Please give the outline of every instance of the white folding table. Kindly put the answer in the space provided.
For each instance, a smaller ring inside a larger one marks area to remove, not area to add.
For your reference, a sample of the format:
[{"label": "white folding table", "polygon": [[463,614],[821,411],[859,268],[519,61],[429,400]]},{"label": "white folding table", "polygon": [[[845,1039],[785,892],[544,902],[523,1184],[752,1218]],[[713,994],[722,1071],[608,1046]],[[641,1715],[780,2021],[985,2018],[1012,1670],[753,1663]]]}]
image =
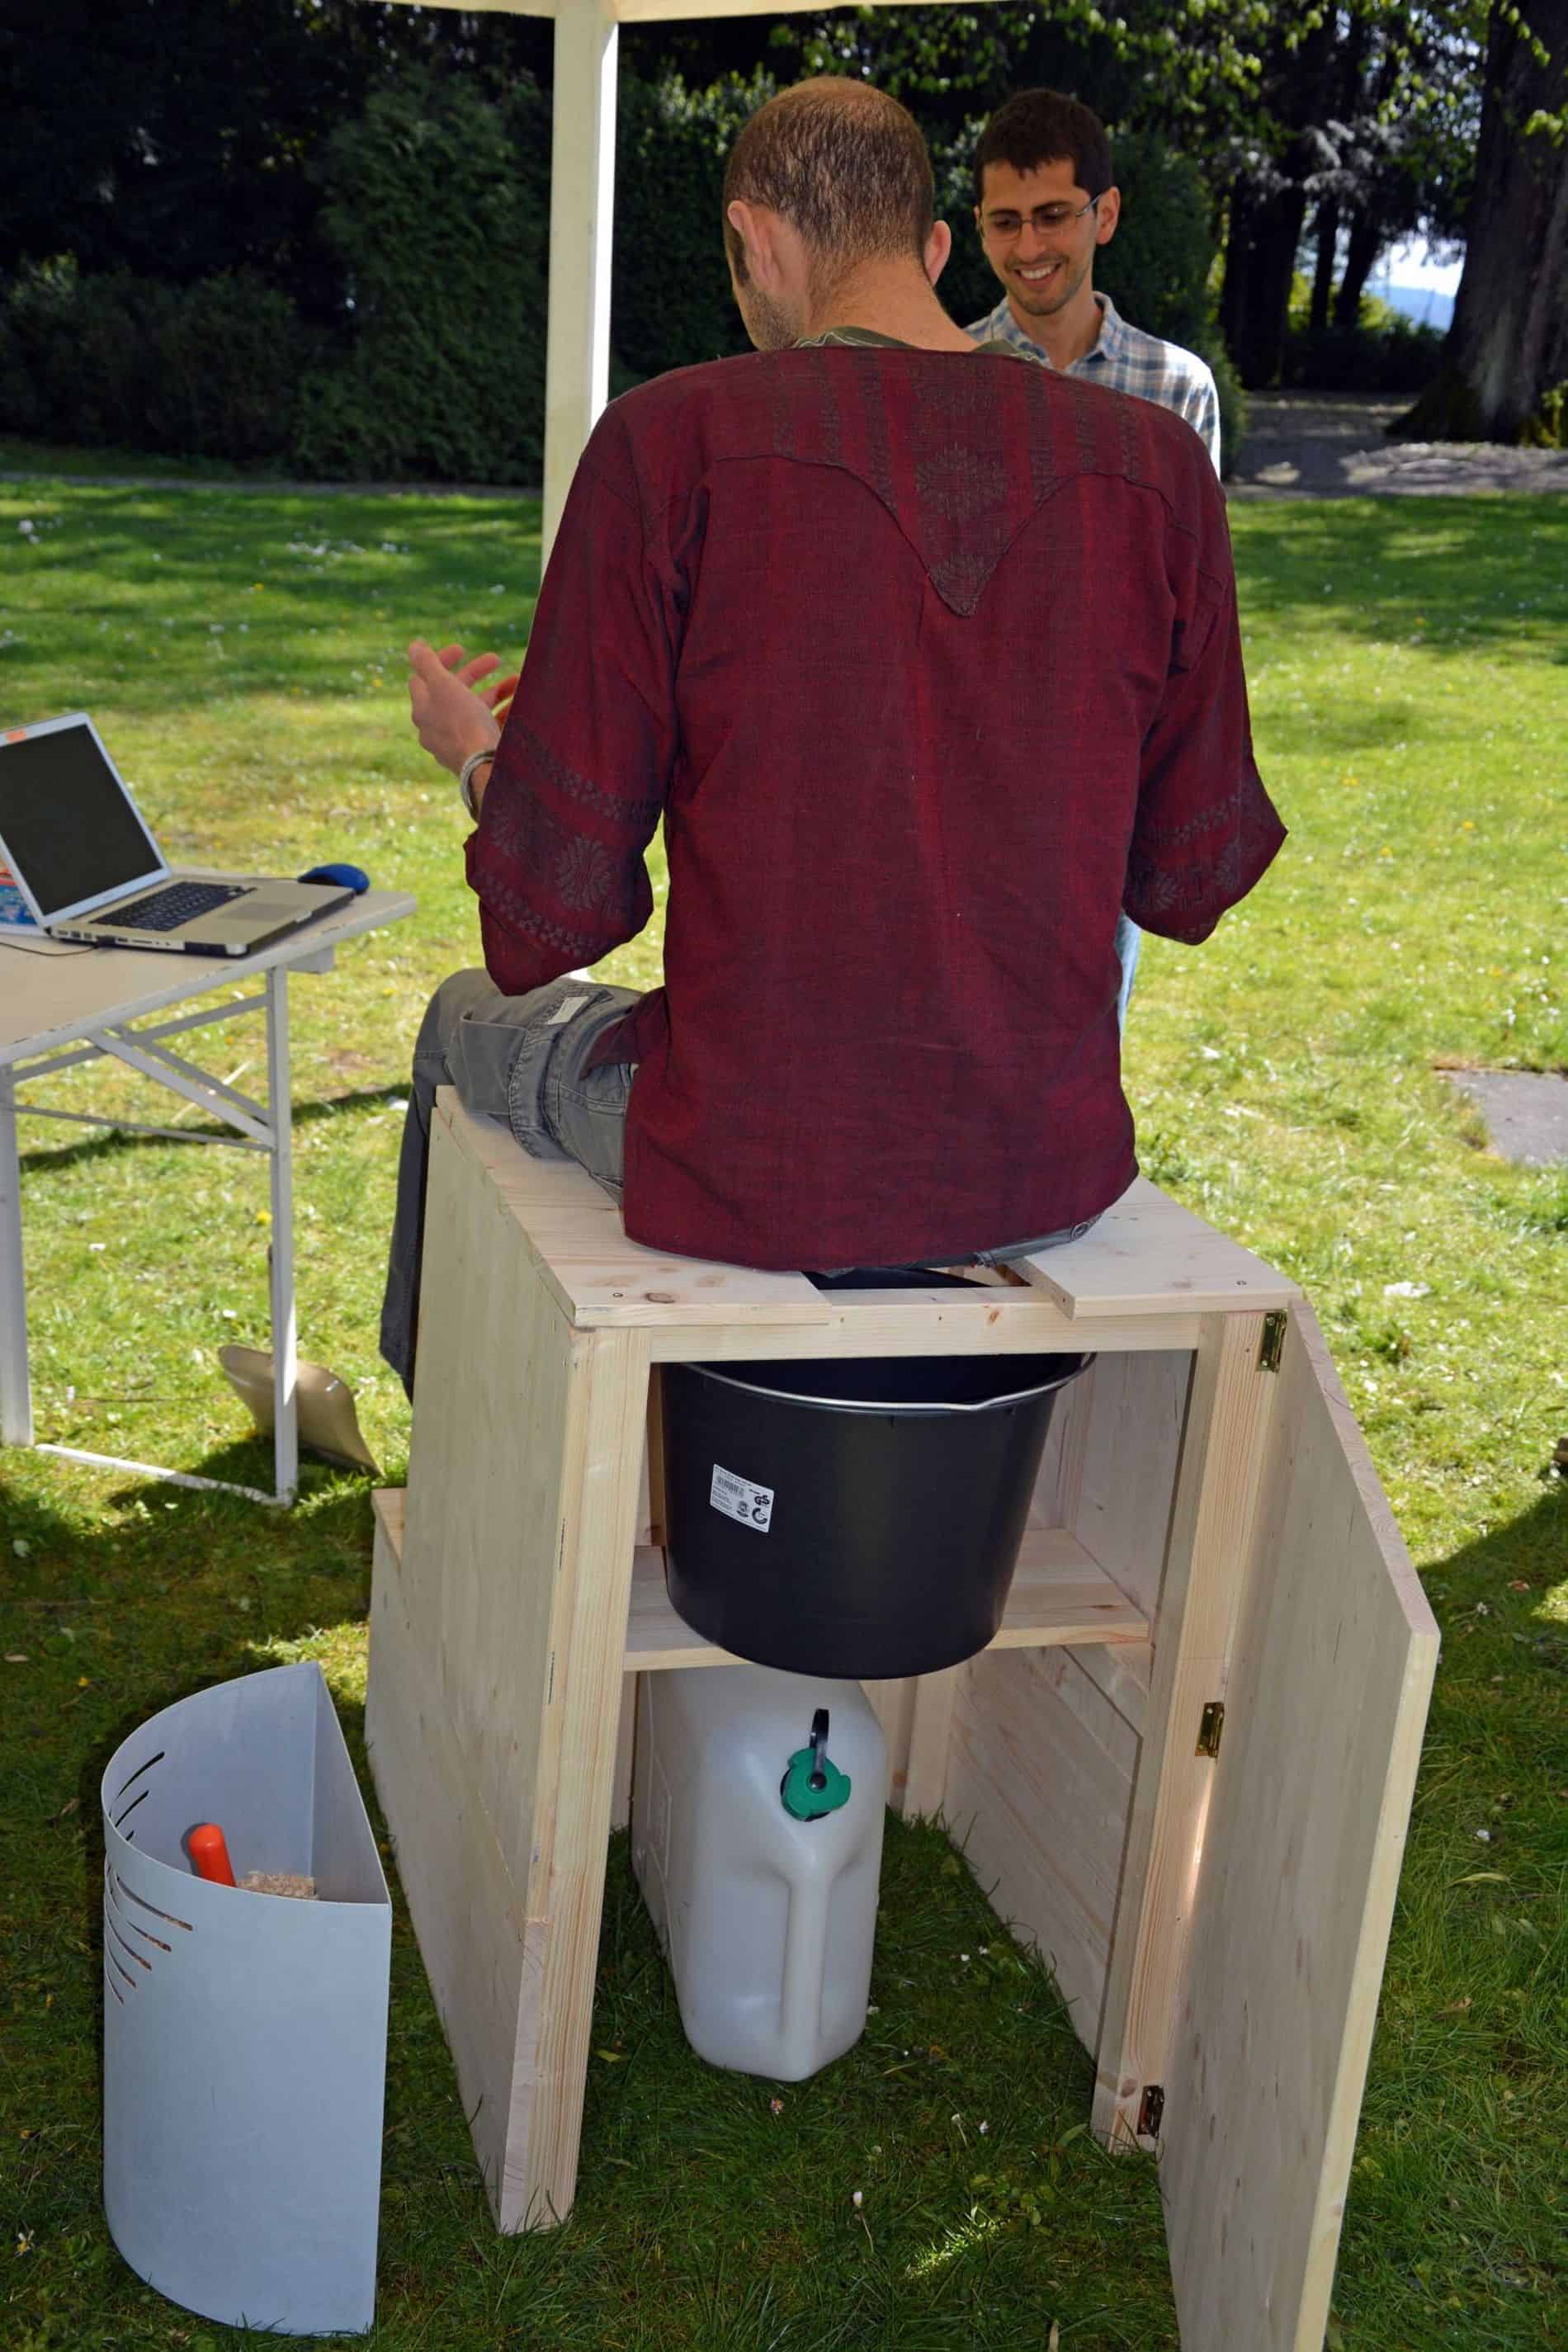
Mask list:
[{"label": "white folding table", "polygon": [[[34,1445],[16,1122],[19,1114],[261,1151],[270,1156],[271,1256],[269,1287],[275,1407],[275,1489],[272,1493],[55,1444],[37,1450],[193,1486],[237,1491],[262,1502],[291,1503],[297,1485],[296,1332],[292,1228],[291,1115],[287,983],[290,971],[329,971],[338,943],[409,916],[417,902],[405,892],[373,891],[252,955],[234,959],[123,950],[53,948],[32,932],[0,936],[0,1444]],[[205,1136],[17,1099],[17,1088],[56,1072],[104,1056],[124,1063],[217,1118],[233,1132]],[[198,1067],[168,1044],[171,1037],[259,1011],[267,1015],[268,1096],[262,1104]],[[254,979],[261,987],[166,1019],[170,1007]]]}]

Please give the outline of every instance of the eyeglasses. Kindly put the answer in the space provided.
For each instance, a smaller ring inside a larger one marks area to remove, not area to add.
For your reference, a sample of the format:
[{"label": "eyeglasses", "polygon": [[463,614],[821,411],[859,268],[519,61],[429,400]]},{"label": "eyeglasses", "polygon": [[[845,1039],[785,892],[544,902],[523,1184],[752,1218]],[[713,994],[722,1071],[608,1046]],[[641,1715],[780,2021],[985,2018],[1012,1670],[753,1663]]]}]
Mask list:
[{"label": "eyeglasses", "polygon": [[[1095,209],[1102,197],[1097,194],[1079,208],[1065,203],[1054,203],[1037,206],[1026,217],[1038,235],[1048,236],[1058,234]],[[1026,219],[1016,212],[998,211],[985,215],[982,223],[982,235],[988,241],[1002,244],[1010,243],[1019,237]]]}]

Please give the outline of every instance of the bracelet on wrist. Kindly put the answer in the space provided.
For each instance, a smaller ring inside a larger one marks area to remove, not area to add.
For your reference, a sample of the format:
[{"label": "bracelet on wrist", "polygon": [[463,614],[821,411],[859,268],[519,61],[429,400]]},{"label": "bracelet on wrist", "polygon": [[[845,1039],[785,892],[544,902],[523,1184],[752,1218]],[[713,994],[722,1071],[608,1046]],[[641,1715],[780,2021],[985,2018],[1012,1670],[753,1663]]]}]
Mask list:
[{"label": "bracelet on wrist", "polygon": [[494,746],[474,751],[465,759],[458,772],[458,785],[460,796],[467,812],[474,821],[478,822],[479,811],[474,795],[473,782],[474,772],[480,764],[493,761],[495,755]]}]

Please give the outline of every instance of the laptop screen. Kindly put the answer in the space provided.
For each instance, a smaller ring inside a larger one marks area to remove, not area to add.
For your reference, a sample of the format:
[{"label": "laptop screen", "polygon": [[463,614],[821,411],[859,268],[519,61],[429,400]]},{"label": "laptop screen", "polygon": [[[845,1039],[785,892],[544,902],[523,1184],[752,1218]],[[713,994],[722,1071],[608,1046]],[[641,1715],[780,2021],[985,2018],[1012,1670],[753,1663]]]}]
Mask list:
[{"label": "laptop screen", "polygon": [[75,718],[16,735],[0,735],[0,839],[6,861],[47,924],[164,873],[162,857],[87,719]]}]

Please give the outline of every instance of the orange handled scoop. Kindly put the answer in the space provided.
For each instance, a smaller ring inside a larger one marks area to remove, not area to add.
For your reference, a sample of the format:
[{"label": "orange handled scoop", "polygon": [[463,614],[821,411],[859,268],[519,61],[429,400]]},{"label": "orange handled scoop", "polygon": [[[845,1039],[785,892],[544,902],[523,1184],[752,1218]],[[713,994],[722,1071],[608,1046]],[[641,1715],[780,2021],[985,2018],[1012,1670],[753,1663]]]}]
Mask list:
[{"label": "orange handled scoop", "polygon": [[219,1824],[206,1822],[192,1827],[186,1840],[187,1851],[199,1875],[211,1882],[234,1886],[236,1883],[224,1833]]}]

